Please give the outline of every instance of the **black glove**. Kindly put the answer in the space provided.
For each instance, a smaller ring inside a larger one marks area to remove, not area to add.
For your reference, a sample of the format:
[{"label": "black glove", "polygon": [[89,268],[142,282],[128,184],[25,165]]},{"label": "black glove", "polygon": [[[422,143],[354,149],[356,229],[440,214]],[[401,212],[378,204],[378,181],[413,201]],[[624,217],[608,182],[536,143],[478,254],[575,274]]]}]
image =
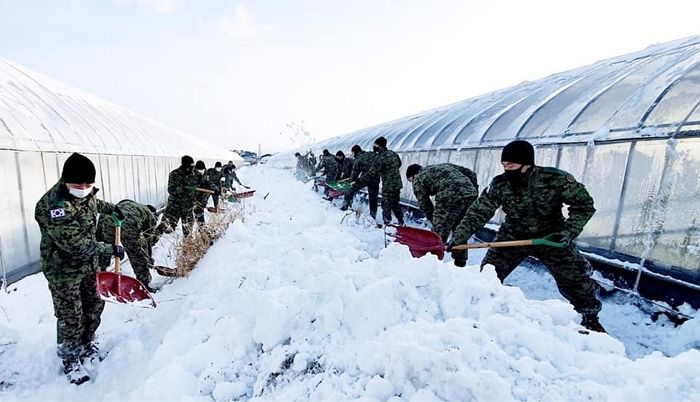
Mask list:
[{"label": "black glove", "polygon": [[124,259],[125,255],[125,251],[123,246],[119,245],[113,244],[113,251],[112,255],[121,259]]},{"label": "black glove", "polygon": [[116,218],[121,221],[125,220],[126,217],[125,216],[123,212],[118,206],[115,206],[114,211],[115,215],[116,213]]}]

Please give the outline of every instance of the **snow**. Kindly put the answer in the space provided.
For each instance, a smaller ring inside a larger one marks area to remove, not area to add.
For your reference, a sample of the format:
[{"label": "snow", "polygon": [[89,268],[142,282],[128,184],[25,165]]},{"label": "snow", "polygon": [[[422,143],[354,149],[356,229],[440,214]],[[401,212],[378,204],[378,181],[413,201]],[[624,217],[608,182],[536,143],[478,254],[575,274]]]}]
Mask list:
[{"label": "snow", "polygon": [[[225,236],[216,242],[189,277],[174,280],[156,294],[157,308],[148,309],[108,303],[98,332],[102,349],[110,353],[104,361],[88,367],[93,380],[76,388],[65,380],[55,350],[55,321],[46,282],[41,274],[21,280],[0,297],[0,401],[160,400],[217,401],[238,400],[336,400],[389,401],[472,400],[700,400],[699,327],[697,317],[677,328],[664,320],[654,322],[627,300],[606,300],[600,318],[611,334],[581,334],[578,315],[559,295],[550,277],[542,267],[518,268],[503,287],[492,268],[477,269],[484,252],[472,252],[466,270],[429,256],[413,260],[405,247],[394,243],[384,248],[383,232],[359,219],[342,220],[344,213],[292,178],[290,171],[266,166],[244,169],[238,174],[257,189],[256,196],[244,201],[246,217],[232,224]],[[154,274],[155,286],[170,280]],[[698,312],[686,309],[695,318]]]}]

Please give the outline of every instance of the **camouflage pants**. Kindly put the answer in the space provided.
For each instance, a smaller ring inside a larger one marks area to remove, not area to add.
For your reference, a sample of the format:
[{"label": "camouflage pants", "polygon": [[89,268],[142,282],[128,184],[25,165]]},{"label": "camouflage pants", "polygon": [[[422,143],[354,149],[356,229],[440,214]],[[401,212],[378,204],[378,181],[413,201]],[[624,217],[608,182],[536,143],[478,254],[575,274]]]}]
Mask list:
[{"label": "camouflage pants", "polygon": [[[469,197],[457,195],[448,199],[436,201],[436,204],[433,215],[432,230],[440,236],[445,243],[447,242],[450,234],[461,222],[465,215],[467,210],[473,201],[473,197]],[[453,251],[452,254],[456,264],[465,265],[467,258],[467,253],[463,251]]]},{"label": "camouflage pants", "polygon": [[57,320],[57,354],[62,359],[67,359],[78,356],[82,350],[83,346],[93,340],[95,333],[101,322],[101,316],[105,303],[99,297],[96,290],[96,278],[94,273],[90,273],[77,282],[57,283],[49,281],[48,285],[52,296],[55,316]]},{"label": "camouflage pants", "polygon": [[[482,263],[482,267],[488,263],[495,267],[498,277],[502,282],[528,255],[536,258],[547,268],[554,278],[560,293],[571,303],[576,311],[582,314],[597,314],[601,308],[601,302],[596,298],[594,281],[589,277],[590,265],[574,246],[563,248],[557,248],[545,246],[533,246],[529,247],[495,248],[488,251]],[[496,240],[517,240],[515,237],[499,233]]]},{"label": "camouflage pants", "polygon": [[[370,214],[372,218],[376,218],[378,207],[378,203],[379,183],[372,182],[367,185],[369,201],[369,206]],[[352,190],[345,195],[345,202],[347,205],[351,205],[353,200],[356,193],[364,188],[364,186],[353,185]]]},{"label": "camouflage pants", "polygon": [[164,213],[163,218],[156,231],[156,233],[159,237],[162,233],[171,232],[176,228],[179,221],[182,220],[183,233],[186,238],[190,235],[195,217],[193,212],[193,208],[180,208],[168,206]]},{"label": "camouflage pants", "polygon": [[404,224],[403,216],[403,212],[401,208],[400,201],[400,189],[395,191],[382,191],[382,212],[383,220],[385,225],[391,223],[392,216],[392,212],[397,219],[400,226]]}]

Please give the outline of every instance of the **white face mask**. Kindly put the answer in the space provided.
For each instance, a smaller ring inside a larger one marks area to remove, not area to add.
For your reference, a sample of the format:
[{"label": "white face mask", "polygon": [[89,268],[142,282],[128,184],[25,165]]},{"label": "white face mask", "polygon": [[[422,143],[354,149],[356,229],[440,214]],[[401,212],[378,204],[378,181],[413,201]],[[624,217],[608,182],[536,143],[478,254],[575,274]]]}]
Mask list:
[{"label": "white face mask", "polygon": [[218,172],[219,172],[223,169],[221,167],[217,167],[214,169]]},{"label": "white face mask", "polygon": [[93,186],[91,186],[85,189],[80,189],[69,187],[68,189],[70,194],[77,198],[84,198],[90,194],[91,194],[93,190]]}]

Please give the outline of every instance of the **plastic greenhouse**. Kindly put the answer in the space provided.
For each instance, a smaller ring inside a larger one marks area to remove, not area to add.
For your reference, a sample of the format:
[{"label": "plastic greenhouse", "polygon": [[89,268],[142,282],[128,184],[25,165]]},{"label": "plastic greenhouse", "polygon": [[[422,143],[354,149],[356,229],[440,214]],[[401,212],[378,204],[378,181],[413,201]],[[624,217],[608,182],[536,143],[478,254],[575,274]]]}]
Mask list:
[{"label": "plastic greenhouse", "polygon": [[[536,145],[536,164],[544,166],[555,166],[568,171],[585,184],[594,198],[597,211],[579,239],[579,245],[601,257],[625,260],[620,265],[630,268],[632,262],[648,275],[663,274],[688,282],[697,291],[700,284],[700,35],[650,47],[644,50],[493,92],[314,144],[315,149],[343,150],[347,152],[356,143],[369,150],[375,138],[383,136],[388,139],[389,147],[401,155],[404,170],[412,163],[431,164],[449,161],[472,168],[478,175],[481,188],[501,172],[500,155],[502,146],[514,139],[526,139]],[[410,204],[413,199],[411,186],[404,180],[403,200]],[[502,218],[500,211],[491,223],[497,225]]]},{"label": "plastic greenhouse", "polygon": [[167,197],[167,181],[169,172],[180,164],[180,157],[186,153],[211,165],[217,160],[244,163],[239,156],[221,147],[172,129],[123,108],[6,60],[0,59],[0,176],[3,189],[1,196],[3,207],[0,211],[0,266],[2,273],[2,283],[13,282],[27,274],[38,271],[40,232],[34,218],[34,208],[37,201],[58,180],[64,160],[73,152],[83,153],[93,161],[97,170],[96,186],[100,188],[98,196],[113,203],[125,198],[155,205],[163,205]]}]

